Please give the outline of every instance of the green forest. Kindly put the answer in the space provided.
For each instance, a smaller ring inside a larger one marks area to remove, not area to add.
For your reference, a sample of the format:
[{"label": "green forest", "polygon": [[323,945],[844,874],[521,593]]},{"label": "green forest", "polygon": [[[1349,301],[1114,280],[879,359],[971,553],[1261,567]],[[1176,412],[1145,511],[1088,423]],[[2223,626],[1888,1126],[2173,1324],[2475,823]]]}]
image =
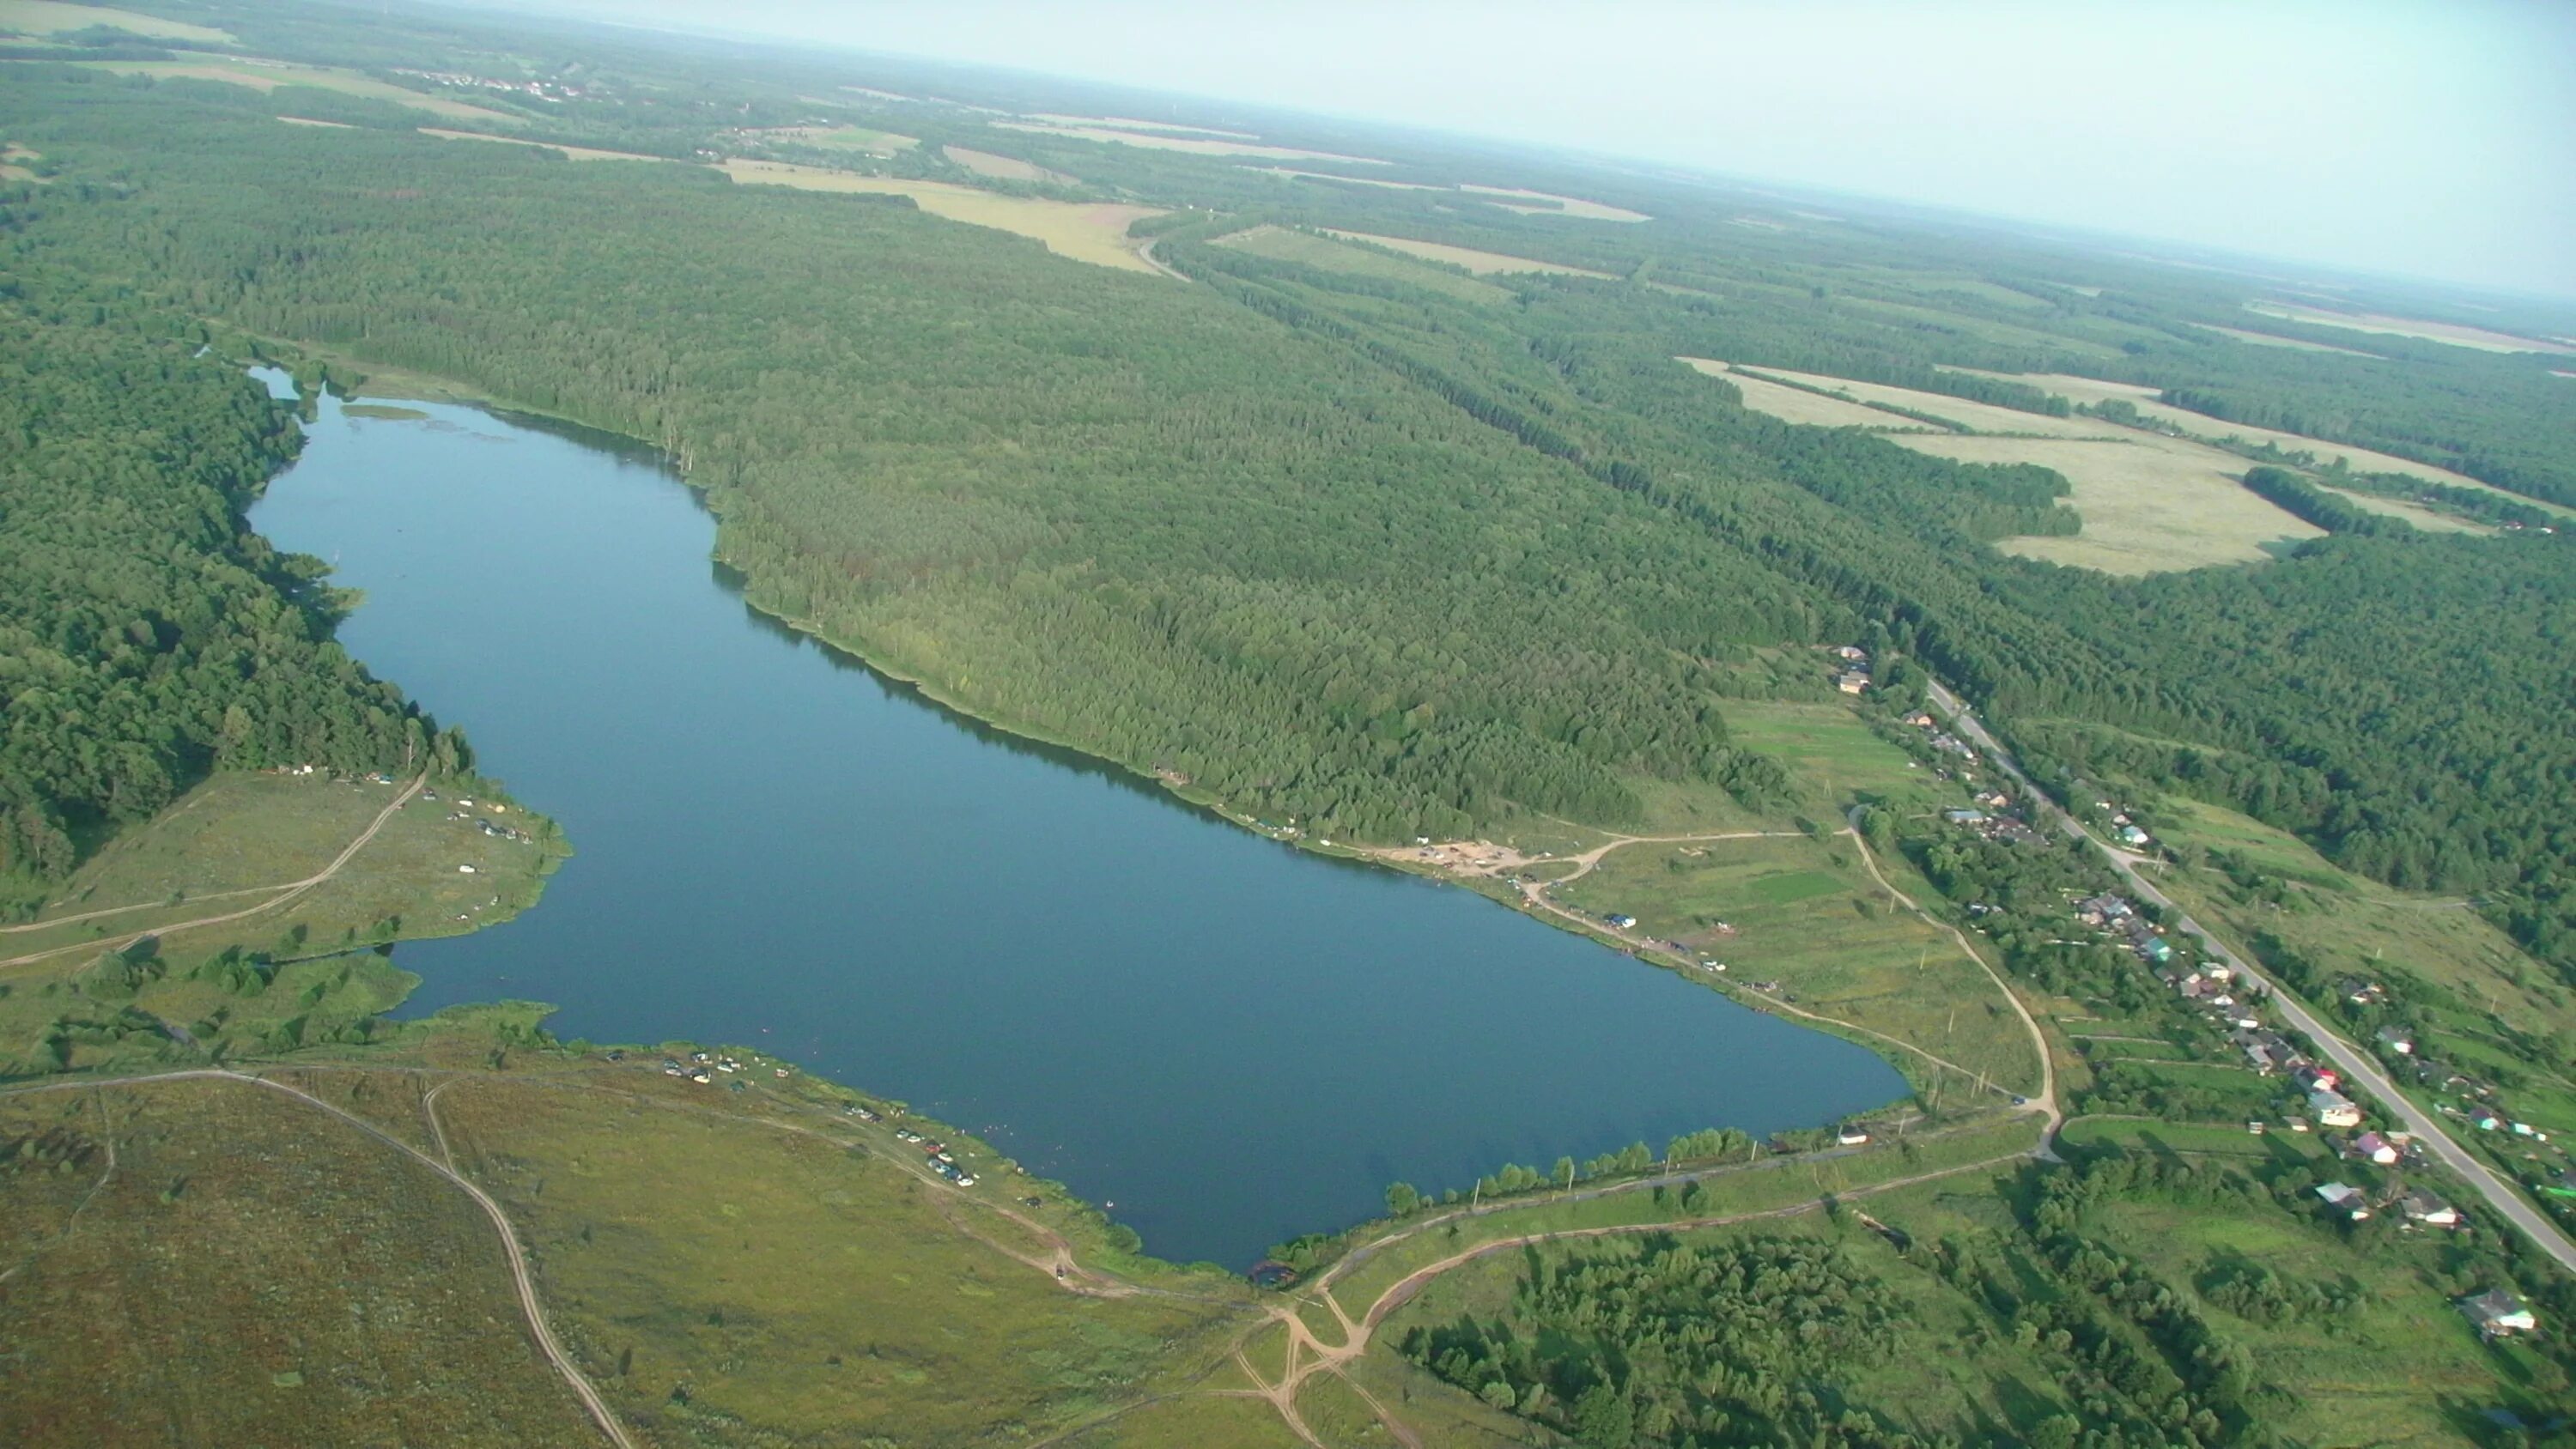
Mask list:
[{"label": "green forest", "polygon": [[23,912],[109,833],[151,817],[210,771],[308,763],[355,771],[459,765],[461,740],[437,732],[392,686],[374,679],[329,638],[338,606],[319,559],[277,553],[242,523],[242,509],[299,440],[294,415],[239,372],[190,356],[195,347],[120,327],[112,309],[77,291],[54,292],[18,272],[0,309],[0,627],[0,911]]},{"label": "green forest", "polygon": [[[1166,229],[1162,257],[1198,280],[1187,286],[1054,260],[1031,243],[872,200],[733,186],[695,167],[566,163],[540,150],[431,144],[381,123],[340,132],[276,125],[273,102],[235,88],[26,69],[0,98],[9,130],[87,180],[19,190],[10,204],[11,268],[78,267],[230,338],[272,338],[467,381],[502,398],[655,441],[679,459],[722,517],[721,553],[750,574],[752,597],[975,712],[1145,768],[1176,771],[1243,812],[1363,838],[1464,834],[1526,812],[1623,825],[1647,779],[1712,781],[1762,805],[1780,777],[1730,743],[1722,703],[1747,649],[1861,639],[1919,656],[2065,774],[2115,767],[2236,805],[2393,884],[2484,894],[2525,942],[2569,970],[2576,739],[2562,701],[2576,598],[2565,535],[2404,537],[2358,518],[2269,566],[2117,578],[2003,556],[1989,541],[2076,523],[2047,469],[1956,465],[1849,431],[1794,427],[1747,411],[1670,357],[1722,356],[1910,381],[2046,411],[2037,393],[1931,365],[2047,365],[2046,355],[1885,324],[1770,287],[1722,301],[1633,282],[1518,277],[1509,308],[1205,245],[1242,216]],[[2106,321],[2065,318],[2069,348]]]}]

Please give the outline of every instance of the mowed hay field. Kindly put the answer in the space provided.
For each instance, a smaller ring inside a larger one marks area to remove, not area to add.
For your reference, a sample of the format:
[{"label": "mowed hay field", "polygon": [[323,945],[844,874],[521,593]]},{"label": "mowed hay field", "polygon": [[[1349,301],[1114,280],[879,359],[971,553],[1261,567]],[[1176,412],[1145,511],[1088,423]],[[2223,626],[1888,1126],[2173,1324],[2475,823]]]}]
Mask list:
[{"label": "mowed hay field", "polygon": [[1721,361],[1686,357],[1679,360],[1705,375],[1720,377],[1739,390],[1747,408],[1790,423],[1827,427],[1861,427],[1875,430],[1924,429],[1930,426],[1859,402],[1824,396],[1747,373],[1737,372]]},{"label": "mowed hay field", "polygon": [[1569,218],[1627,223],[1644,222],[1653,219],[1645,214],[1599,202],[1536,191],[1469,184],[1461,184],[1457,190],[1492,200],[1494,204],[1525,215],[1557,216]]},{"label": "mowed hay field", "polygon": [[10,1444],[29,1446],[419,1444],[474,1446],[589,1445],[599,1440],[569,1391],[531,1343],[495,1228],[465,1195],[416,1160],[313,1106],[247,1083],[202,1080],[0,1095],[0,1259],[0,1423]]},{"label": "mowed hay field", "polygon": [[1265,224],[1218,239],[1216,245],[1326,270],[1368,276],[1426,288],[1466,301],[1484,303],[1510,300],[1512,294],[1506,289],[1434,267],[1424,266],[1368,248],[1346,244],[1323,236]]},{"label": "mowed hay field", "polygon": [[98,27],[110,27],[133,35],[206,44],[229,44],[233,39],[229,32],[114,8],[65,3],[54,0],[0,0],[0,29],[40,37]]},{"label": "mowed hay field", "polygon": [[266,92],[289,86],[308,86],[360,97],[388,101],[447,118],[508,125],[520,124],[522,118],[438,96],[414,91],[347,70],[307,66],[268,60],[209,60],[202,61],[78,62],[84,66],[124,75],[142,75],[165,79],[200,79],[245,86]]},{"label": "mowed hay field", "polygon": [[881,157],[889,157],[918,145],[918,138],[856,125],[771,127],[758,134],[806,145],[858,151]]},{"label": "mowed hay field", "polygon": [[1613,280],[1609,274],[1593,270],[1438,243],[1327,229],[1327,235],[1387,248],[1433,261],[1463,267],[1478,275],[1529,273],[1564,275]]},{"label": "mowed hay field", "polygon": [[909,195],[922,210],[947,219],[997,229],[1040,240],[1051,252],[1075,260],[1124,270],[1163,275],[1141,256],[1126,231],[1138,219],[1164,214],[1160,209],[1132,205],[1074,203],[1010,197],[947,183],[872,177],[785,163],[733,160],[718,167],[737,183],[784,186],[826,192]]},{"label": "mowed hay field", "polygon": [[2373,313],[2344,313],[2284,303],[2248,302],[2247,309],[2261,315],[2313,325],[2437,342],[2484,351],[2576,354],[2576,346],[2500,332],[2462,324],[2403,318]]},{"label": "mowed hay field", "polygon": [[482,133],[425,127],[419,128],[420,134],[443,139],[493,142],[531,147],[559,152],[574,161],[664,161],[669,159],[636,153],[626,153],[511,137],[495,136]]}]

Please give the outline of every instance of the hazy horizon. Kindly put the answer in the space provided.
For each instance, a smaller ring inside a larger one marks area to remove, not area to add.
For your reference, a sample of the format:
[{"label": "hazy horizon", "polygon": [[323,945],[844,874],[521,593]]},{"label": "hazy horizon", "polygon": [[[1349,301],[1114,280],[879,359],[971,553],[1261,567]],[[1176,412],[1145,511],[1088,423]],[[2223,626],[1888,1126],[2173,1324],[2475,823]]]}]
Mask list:
[{"label": "hazy horizon", "polygon": [[2147,10],[2086,0],[1793,4],[1780,0],[1649,1],[1580,11],[1516,1],[1406,0],[1207,10],[1163,0],[1108,0],[1076,9],[1035,0],[963,0],[937,8],[870,0],[487,0],[489,7],[739,36],[816,41],[879,54],[994,66],[1141,89],[1634,158],[1738,177],[2489,290],[2576,298],[2576,7],[2482,0],[2240,5],[2192,0]]}]

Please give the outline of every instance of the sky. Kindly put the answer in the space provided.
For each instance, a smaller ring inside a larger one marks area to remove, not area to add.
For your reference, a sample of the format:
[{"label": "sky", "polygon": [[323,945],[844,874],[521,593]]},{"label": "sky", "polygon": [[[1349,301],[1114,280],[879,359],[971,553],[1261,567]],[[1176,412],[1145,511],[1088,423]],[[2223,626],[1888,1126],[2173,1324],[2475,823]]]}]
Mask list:
[{"label": "sky", "polygon": [[763,0],[500,0],[500,5],[679,28],[824,41],[875,52],[971,62],[1698,167],[1720,173],[2501,290],[2576,297],[2576,3],[2562,0],[1668,0]]}]

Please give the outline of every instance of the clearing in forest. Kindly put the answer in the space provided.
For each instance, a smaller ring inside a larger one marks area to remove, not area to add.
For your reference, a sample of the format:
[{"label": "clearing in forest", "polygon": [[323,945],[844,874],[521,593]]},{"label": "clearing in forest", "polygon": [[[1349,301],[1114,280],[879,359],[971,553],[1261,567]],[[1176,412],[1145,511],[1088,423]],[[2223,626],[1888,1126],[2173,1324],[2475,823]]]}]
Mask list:
[{"label": "clearing in forest", "polygon": [[1034,238],[1058,255],[1102,266],[1161,275],[1128,237],[1128,228],[1137,220],[1163,214],[1160,209],[1126,204],[1064,202],[1006,196],[941,182],[872,177],[814,167],[737,159],[717,167],[737,183],[775,185],[826,192],[905,195],[923,210],[944,218]]},{"label": "clearing in forest", "polygon": [[25,181],[46,184],[49,178],[40,177],[22,163],[43,159],[40,153],[13,143],[0,146],[0,181]]},{"label": "clearing in forest", "polygon": [[[2393,474],[2490,494],[2529,506],[2552,511],[2554,505],[2510,493],[2464,474],[2365,448],[2320,440],[2289,432],[2225,421],[2160,402],[2158,388],[2059,374],[2010,374],[1963,368],[1943,368],[1965,374],[2028,384],[2076,403],[2094,405],[2115,399],[2129,402],[2141,416],[2172,427],[2195,439],[2218,444],[2233,439],[2256,447],[2267,443],[2287,453],[2308,452],[2322,467],[2339,458],[2354,472]],[[2423,511],[2395,504],[2376,510],[2413,518]],[[2370,508],[2390,501],[2355,499]]]},{"label": "clearing in forest", "polygon": [[308,86],[370,99],[389,101],[452,119],[515,125],[523,118],[408,89],[349,70],[308,66],[266,59],[209,59],[203,61],[79,62],[83,66],[123,75],[143,75],[161,79],[198,79],[240,85],[268,93],[285,86]]},{"label": "clearing in forest", "polygon": [[1327,229],[1327,234],[1347,240],[1388,248],[1432,261],[1461,266],[1478,275],[1536,273],[1577,276],[1615,281],[1611,274],[1578,267],[1511,256],[1445,244]]},{"label": "clearing in forest", "polygon": [[994,179],[1030,182],[1070,183],[1073,178],[1020,159],[952,145],[942,146],[942,154],[950,161],[976,174]]},{"label": "clearing in forest", "polygon": [[2379,359],[2378,355],[2354,349],[2242,329],[2224,327],[2203,323],[2194,323],[2195,327],[2254,345]]},{"label": "clearing in forest", "polygon": [[1265,224],[1218,239],[1216,245],[1326,270],[1374,277],[1426,288],[1464,301],[1486,303],[1508,300],[1513,295],[1504,288],[1364,247],[1349,245],[1323,236]]},{"label": "clearing in forest", "polygon": [[1679,360],[1706,375],[1722,377],[1739,391],[1747,408],[1793,424],[1829,427],[1858,427],[1882,431],[1930,428],[1927,424],[1841,397],[1828,396],[1768,379],[1756,373],[1736,371],[1721,361],[1686,357]]},{"label": "clearing in forest", "polygon": [[1385,165],[1383,160],[1297,148],[1266,145],[1249,141],[1219,140],[1089,125],[1062,126],[1035,122],[995,122],[1000,128],[1106,143],[1112,143],[1205,156],[1233,157],[1239,156],[1278,160],[1300,160]]},{"label": "clearing in forest", "polygon": [[917,138],[857,125],[801,126],[766,128],[752,134],[812,146],[859,151],[879,157],[889,157],[919,145]]},{"label": "clearing in forest", "polygon": [[2436,342],[2490,352],[2576,353],[2576,347],[2462,324],[2403,318],[2373,313],[2344,313],[2285,303],[2248,302],[2246,308],[2258,314],[2301,323]]},{"label": "clearing in forest", "polygon": [[2004,552],[2127,575],[2260,561],[2270,555],[2265,546],[2323,536],[2323,532],[2245,489],[2236,479],[2249,463],[2201,445],[2135,433],[2130,439],[1904,434],[1889,440],[1918,451],[1967,463],[2034,464],[2056,470],[2073,486],[2070,501],[2085,521],[2078,535],[2014,538],[1996,544]]},{"label": "clearing in forest", "polygon": [[229,44],[234,38],[229,32],[114,8],[66,3],[55,0],[0,0],[0,30],[40,37],[104,26],[143,37],[209,44]]},{"label": "clearing in forest", "polygon": [[1493,204],[1521,214],[1633,223],[1651,220],[1646,214],[1590,200],[1530,190],[1467,184],[1461,184],[1458,190],[1494,200]]},{"label": "clearing in forest", "polygon": [[496,136],[482,133],[423,127],[419,129],[421,134],[442,139],[484,141],[531,147],[559,152],[574,161],[630,160],[635,161],[664,161],[669,158],[597,149],[511,137]]}]

